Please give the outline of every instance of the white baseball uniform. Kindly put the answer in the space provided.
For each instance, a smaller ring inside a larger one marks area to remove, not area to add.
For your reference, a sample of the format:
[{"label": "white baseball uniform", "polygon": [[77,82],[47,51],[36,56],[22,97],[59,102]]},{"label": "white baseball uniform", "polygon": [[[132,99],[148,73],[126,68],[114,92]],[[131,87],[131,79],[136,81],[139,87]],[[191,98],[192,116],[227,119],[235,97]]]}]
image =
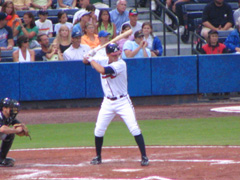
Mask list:
[{"label": "white baseball uniform", "polygon": [[127,87],[127,69],[125,61],[121,59],[115,62],[108,64],[108,58],[105,57],[104,59],[100,58],[97,60],[95,55],[94,60],[99,64],[105,67],[109,66],[113,69],[114,73],[110,74],[100,75],[101,79],[101,82],[104,94],[104,98],[98,116],[97,120],[94,134],[98,137],[103,137],[108,126],[112,120],[117,113],[123,119],[129,130],[132,135],[136,136],[141,134],[141,131],[136,120],[134,108],[128,94]]}]

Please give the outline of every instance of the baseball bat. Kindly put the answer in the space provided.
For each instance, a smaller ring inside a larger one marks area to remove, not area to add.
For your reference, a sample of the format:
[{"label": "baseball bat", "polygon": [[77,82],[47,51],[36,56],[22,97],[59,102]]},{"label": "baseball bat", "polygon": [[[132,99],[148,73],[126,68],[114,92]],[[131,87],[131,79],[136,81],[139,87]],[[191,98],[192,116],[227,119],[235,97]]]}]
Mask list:
[{"label": "baseball bat", "polygon": [[108,44],[113,43],[127,36],[132,34],[132,30],[130,29],[125,32],[117,36],[113,39],[101,46],[93,50],[96,52],[101,49],[106,47]]}]

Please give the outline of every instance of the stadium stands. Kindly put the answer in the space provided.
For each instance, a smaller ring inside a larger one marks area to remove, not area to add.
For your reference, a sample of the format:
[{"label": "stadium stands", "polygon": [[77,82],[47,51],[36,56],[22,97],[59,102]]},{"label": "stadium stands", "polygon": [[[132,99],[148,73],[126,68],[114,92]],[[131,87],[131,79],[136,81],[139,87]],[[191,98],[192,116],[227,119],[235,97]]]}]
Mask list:
[{"label": "stadium stands", "polygon": [[[185,43],[187,43],[189,39],[190,31],[193,32],[195,31],[197,26],[200,24],[200,21],[198,20],[195,21],[195,19],[198,19],[202,17],[203,10],[207,3],[195,3],[193,4],[187,4],[183,5],[184,23],[184,29],[185,27],[184,33],[181,37],[182,41]],[[229,3],[233,10],[235,10],[239,8],[238,2],[229,2]],[[199,24],[197,24],[198,22]]]}]

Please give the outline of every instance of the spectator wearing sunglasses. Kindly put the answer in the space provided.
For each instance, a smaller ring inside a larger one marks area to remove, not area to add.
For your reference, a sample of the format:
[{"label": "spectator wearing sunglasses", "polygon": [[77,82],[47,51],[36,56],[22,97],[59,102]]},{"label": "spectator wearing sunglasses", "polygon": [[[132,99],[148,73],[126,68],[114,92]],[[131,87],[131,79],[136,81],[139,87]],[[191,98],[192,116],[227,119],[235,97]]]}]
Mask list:
[{"label": "spectator wearing sunglasses", "polygon": [[17,44],[19,48],[19,49],[13,52],[13,61],[16,62],[28,62],[35,61],[35,54],[34,50],[29,49],[29,38],[27,36],[23,35],[21,36],[19,36],[17,40]]}]

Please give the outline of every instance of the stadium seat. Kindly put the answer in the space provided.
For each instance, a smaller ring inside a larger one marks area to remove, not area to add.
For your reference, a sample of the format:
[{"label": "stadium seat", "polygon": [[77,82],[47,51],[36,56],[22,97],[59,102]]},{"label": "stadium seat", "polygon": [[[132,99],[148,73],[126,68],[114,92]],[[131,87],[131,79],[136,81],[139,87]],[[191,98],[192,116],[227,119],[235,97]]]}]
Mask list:
[{"label": "stadium seat", "polygon": [[23,15],[27,12],[31,12],[36,18],[38,11],[34,10],[23,10],[21,11],[17,11],[17,14],[20,18],[24,16]]},{"label": "stadium seat", "polygon": [[5,50],[7,51],[3,50],[5,51],[1,51],[1,57],[12,57],[13,51],[14,50]]},{"label": "stadium seat", "polygon": [[56,37],[50,37],[49,40],[49,44],[52,44],[55,38]]},{"label": "stadium seat", "polygon": [[[183,12],[184,22],[184,33],[181,37],[182,41],[185,43],[187,43],[189,39],[190,30],[192,32],[196,31],[195,30],[196,25],[194,23],[194,19],[201,18],[202,18],[202,14],[204,9],[207,4],[208,3],[195,3],[193,4],[184,4],[182,8]],[[233,10],[235,10],[239,8],[239,6],[237,2],[229,2],[229,3]],[[233,1],[235,0],[231,0]]]},{"label": "stadium seat", "polygon": [[0,62],[13,62],[13,58],[11,57],[1,57],[1,61]]}]

